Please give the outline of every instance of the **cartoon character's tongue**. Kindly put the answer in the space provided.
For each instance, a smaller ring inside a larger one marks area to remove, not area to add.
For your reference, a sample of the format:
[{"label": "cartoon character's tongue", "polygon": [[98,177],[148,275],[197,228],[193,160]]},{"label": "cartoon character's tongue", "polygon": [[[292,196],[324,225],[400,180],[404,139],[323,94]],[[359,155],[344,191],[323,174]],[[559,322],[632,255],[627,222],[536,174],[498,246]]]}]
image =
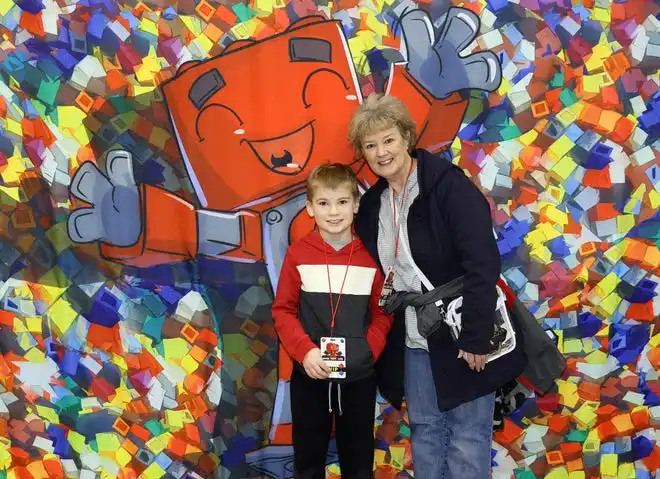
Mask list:
[{"label": "cartoon character's tongue", "polygon": [[284,153],[280,156],[271,155],[271,162],[274,168],[282,167],[286,167],[288,165],[292,163],[292,155],[288,150],[284,150]]},{"label": "cartoon character's tongue", "polygon": [[310,158],[314,142],[314,128],[311,122],[291,132],[272,138],[253,140],[245,140],[258,158],[266,167],[279,174],[292,175],[300,173],[305,167]]}]

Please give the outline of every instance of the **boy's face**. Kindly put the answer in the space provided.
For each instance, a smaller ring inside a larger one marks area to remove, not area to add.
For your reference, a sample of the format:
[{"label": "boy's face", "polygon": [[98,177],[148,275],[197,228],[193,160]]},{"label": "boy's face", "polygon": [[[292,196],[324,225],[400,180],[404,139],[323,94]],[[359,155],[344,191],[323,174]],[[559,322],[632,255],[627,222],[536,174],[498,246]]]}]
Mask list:
[{"label": "boy's face", "polygon": [[324,239],[329,240],[333,240],[350,239],[351,233],[351,228],[355,214],[357,213],[359,204],[353,196],[351,189],[349,185],[341,185],[335,189],[322,186],[316,186],[314,190],[313,199],[307,201],[306,206],[308,214],[313,217]]}]

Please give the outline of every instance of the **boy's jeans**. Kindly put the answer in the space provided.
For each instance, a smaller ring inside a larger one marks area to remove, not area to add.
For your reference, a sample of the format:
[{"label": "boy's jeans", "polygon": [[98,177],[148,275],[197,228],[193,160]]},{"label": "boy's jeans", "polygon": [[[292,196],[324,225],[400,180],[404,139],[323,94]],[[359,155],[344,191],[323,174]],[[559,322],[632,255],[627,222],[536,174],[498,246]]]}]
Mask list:
[{"label": "boy's jeans", "polygon": [[489,394],[445,412],[441,412],[437,405],[435,388],[428,353],[424,350],[406,348],[405,359],[405,393],[412,434],[413,469],[415,479],[488,479],[491,475],[492,424],[495,400],[495,393]]}]

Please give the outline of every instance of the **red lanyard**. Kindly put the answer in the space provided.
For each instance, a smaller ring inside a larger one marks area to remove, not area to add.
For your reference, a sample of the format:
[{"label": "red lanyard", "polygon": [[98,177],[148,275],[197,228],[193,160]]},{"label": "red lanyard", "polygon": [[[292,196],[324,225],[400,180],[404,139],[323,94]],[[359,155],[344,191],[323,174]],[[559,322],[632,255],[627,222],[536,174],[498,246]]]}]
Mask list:
[{"label": "red lanyard", "polygon": [[344,285],[351,262],[354,246],[353,240],[351,237],[351,247],[348,262],[341,285],[336,305],[334,303],[332,293],[332,289],[329,268],[327,252],[327,245],[324,241],[324,249],[326,262],[326,266],[328,281],[329,294],[331,313],[331,318],[330,333],[332,336],[335,322],[336,315],[338,311],[339,307],[339,303],[342,295]]},{"label": "red lanyard", "polygon": [[[400,227],[400,221],[398,221],[396,211],[396,205],[394,191],[392,188],[392,197],[393,215],[395,232],[395,244],[394,259],[396,259],[398,252],[399,237]],[[409,171],[407,175],[406,180],[403,186],[402,194],[399,207],[402,212],[407,191],[408,181],[412,171],[414,162],[411,157],[411,163]]]}]

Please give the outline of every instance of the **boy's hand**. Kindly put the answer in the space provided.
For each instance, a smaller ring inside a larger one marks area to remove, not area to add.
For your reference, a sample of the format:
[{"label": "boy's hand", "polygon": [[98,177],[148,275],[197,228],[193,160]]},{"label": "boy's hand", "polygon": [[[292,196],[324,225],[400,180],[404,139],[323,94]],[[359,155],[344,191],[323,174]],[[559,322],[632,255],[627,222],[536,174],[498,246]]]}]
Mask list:
[{"label": "boy's hand", "polygon": [[330,372],[329,368],[325,362],[321,359],[321,350],[318,348],[314,348],[307,352],[303,361],[303,366],[307,375],[314,379],[326,379]]}]

